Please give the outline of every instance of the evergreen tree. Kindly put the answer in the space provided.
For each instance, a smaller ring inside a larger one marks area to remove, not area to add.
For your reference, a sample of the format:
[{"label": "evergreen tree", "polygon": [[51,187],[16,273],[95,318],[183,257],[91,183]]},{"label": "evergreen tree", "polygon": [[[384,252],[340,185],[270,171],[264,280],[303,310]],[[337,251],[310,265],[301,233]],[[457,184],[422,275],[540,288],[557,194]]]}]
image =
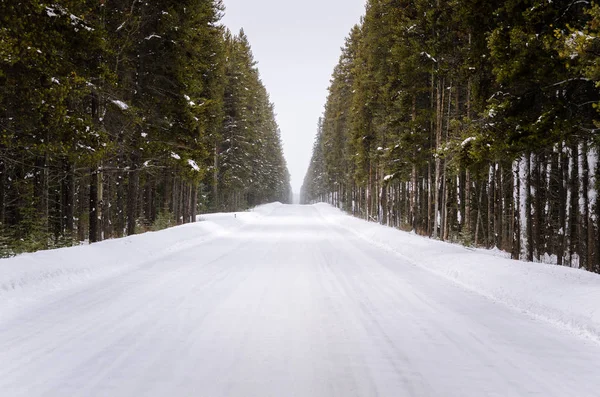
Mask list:
[{"label": "evergreen tree", "polygon": [[323,119],[303,188],[304,202],[327,201],[365,218],[441,239],[507,250],[515,258],[544,261],[600,271],[599,207],[596,198],[600,177],[598,164],[597,113],[594,108],[599,99],[597,57],[598,6],[584,2],[557,1],[549,2],[489,1],[471,0],[463,2],[370,0],[360,26],[354,28],[333,75]]},{"label": "evergreen tree", "polygon": [[269,100],[268,94],[260,79],[248,39],[243,30],[236,36],[226,33],[226,78],[224,104],[223,142],[219,151],[219,209],[229,210],[251,206],[275,200],[288,202],[290,198],[289,177],[283,156],[281,141],[273,107]]},{"label": "evergreen tree", "polygon": [[[218,162],[229,144],[227,136],[231,129],[227,116],[235,117],[246,129],[236,132],[241,139],[235,153],[244,172],[236,169],[242,199],[232,204],[232,211],[272,200],[288,201],[289,179],[273,110],[252,59],[249,44],[245,36],[233,39],[219,23],[223,10],[221,0],[194,0],[145,3],[124,1],[96,2],[85,0],[65,0],[48,5],[35,0],[22,2],[0,1],[0,232],[3,255],[65,245],[86,240],[93,242],[108,238],[195,220],[198,211],[219,207],[219,177],[226,174],[230,164]],[[228,78],[235,75],[244,76],[244,85],[235,85]],[[236,190],[229,181],[222,181],[224,192]],[[242,119],[226,111],[243,112]]]}]

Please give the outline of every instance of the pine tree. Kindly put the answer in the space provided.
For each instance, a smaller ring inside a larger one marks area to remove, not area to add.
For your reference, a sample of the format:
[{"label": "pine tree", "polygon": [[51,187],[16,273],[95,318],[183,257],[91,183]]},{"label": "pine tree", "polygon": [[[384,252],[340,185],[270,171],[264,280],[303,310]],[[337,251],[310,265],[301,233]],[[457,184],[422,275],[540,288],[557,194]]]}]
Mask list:
[{"label": "pine tree", "polygon": [[[245,170],[241,176],[240,199],[230,208],[237,210],[253,204],[276,199],[289,200],[289,179],[273,110],[252,59],[248,40],[243,36],[235,39],[235,57],[243,62],[226,63],[226,52],[233,42],[219,23],[223,10],[221,0],[148,3],[122,1],[100,2],[69,0],[47,5],[34,0],[17,3],[0,2],[0,231],[3,255],[70,244],[77,240],[93,242],[108,238],[195,220],[197,211],[218,207],[220,176],[227,172],[227,163],[219,164],[221,149],[227,145],[227,101],[245,114],[240,120],[248,128],[239,134],[243,139],[236,154]],[[234,86],[227,76],[244,75],[245,86]],[[225,89],[237,89],[236,98],[227,98]],[[225,192],[234,190],[224,181]]]},{"label": "pine tree", "polygon": [[471,0],[464,2],[396,1],[370,0],[360,27],[354,28],[352,45],[347,44],[333,75],[322,124],[315,143],[313,156],[303,187],[304,202],[325,201],[344,207],[340,195],[353,204],[345,207],[360,216],[436,238],[507,250],[515,258],[543,261],[555,259],[557,263],[597,271],[600,255],[597,194],[599,176],[596,105],[598,101],[597,44],[598,7],[584,2],[532,2]]}]

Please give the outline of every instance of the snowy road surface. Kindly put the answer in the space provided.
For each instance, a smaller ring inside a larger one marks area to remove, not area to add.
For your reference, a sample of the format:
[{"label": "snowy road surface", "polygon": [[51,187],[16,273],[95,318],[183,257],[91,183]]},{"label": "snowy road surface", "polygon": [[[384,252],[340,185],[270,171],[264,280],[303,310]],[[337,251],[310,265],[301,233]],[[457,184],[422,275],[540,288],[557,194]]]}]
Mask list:
[{"label": "snowy road surface", "polygon": [[314,207],[279,206],[268,216],[235,232],[183,249],[108,278],[93,279],[72,289],[59,291],[0,320],[0,396],[309,396],[448,396],[464,397],[503,396],[600,396],[600,346],[480,296],[379,249],[345,229],[325,221]]}]

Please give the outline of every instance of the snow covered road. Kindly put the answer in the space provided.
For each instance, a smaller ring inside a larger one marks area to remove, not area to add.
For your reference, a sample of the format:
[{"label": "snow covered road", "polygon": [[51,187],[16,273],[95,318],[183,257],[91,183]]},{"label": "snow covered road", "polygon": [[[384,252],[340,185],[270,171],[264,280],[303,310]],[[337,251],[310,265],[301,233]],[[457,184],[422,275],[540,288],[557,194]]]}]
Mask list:
[{"label": "snow covered road", "polygon": [[494,302],[376,247],[344,228],[326,221],[314,206],[278,206],[272,213],[242,227],[238,231],[182,248],[109,277],[94,278],[0,317],[0,396],[309,396],[419,396],[481,397],[486,396],[598,396],[600,392],[600,345]]}]

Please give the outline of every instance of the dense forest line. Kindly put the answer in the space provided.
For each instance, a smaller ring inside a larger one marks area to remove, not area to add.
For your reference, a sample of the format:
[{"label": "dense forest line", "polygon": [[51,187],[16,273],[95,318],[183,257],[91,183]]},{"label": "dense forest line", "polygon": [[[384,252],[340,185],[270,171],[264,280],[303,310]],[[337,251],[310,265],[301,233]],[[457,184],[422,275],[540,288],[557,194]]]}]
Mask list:
[{"label": "dense forest line", "polygon": [[47,3],[36,0],[0,1],[0,256],[7,256],[26,251],[70,245],[87,240],[91,242],[194,221],[197,214],[205,211],[238,210],[266,202],[291,200],[289,177],[272,104],[259,76],[247,37],[242,32],[234,36],[219,23],[224,9],[220,0],[168,0],[159,2],[66,0]]},{"label": "dense forest line", "polygon": [[443,240],[504,250],[516,258],[554,263],[600,272],[600,203],[596,200],[600,181],[598,113],[600,78],[600,7],[592,2],[571,0],[472,0],[452,1],[430,0],[369,0],[362,22],[351,30],[332,78],[324,114],[319,123],[313,155],[302,191],[302,202],[327,201],[361,217]]}]

